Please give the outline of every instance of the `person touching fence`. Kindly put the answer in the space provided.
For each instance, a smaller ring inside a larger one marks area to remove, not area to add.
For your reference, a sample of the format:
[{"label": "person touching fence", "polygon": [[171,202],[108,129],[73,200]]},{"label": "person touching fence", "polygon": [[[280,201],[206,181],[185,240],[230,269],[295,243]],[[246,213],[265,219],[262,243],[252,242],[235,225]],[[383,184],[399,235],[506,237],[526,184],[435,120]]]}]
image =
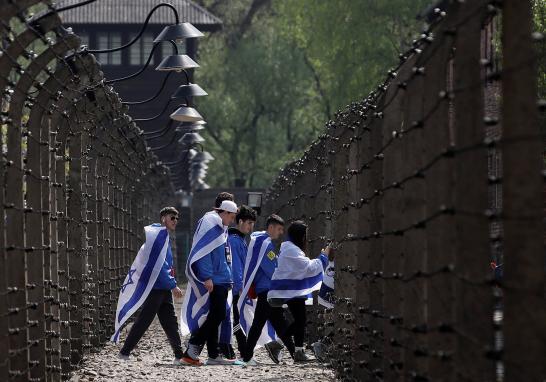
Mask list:
[{"label": "person touching fence", "polygon": [[329,262],[328,255],[322,252],[317,259],[310,259],[305,255],[307,240],[307,225],[302,221],[295,221],[287,228],[288,240],[281,244],[278,260],[278,265],[272,277],[268,298],[269,303],[273,306],[287,305],[295,321],[288,328],[285,335],[294,338],[295,350],[293,357],[294,362],[307,362],[311,360],[304,352],[304,341],[306,325],[306,300],[311,297],[312,292],[320,289],[323,278],[323,274]]}]

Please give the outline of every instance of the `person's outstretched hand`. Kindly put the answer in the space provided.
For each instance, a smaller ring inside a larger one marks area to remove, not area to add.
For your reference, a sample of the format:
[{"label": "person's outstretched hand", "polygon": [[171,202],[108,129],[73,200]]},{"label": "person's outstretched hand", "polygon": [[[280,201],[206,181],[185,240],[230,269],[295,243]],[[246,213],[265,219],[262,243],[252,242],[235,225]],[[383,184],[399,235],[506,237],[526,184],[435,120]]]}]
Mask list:
[{"label": "person's outstretched hand", "polygon": [[334,259],[334,249],[328,245],[323,249],[323,253],[329,257],[327,258],[331,261],[335,260]]},{"label": "person's outstretched hand", "polygon": [[204,282],[204,285],[208,292],[211,293],[213,290],[213,283],[211,279],[209,279]]},{"label": "person's outstretched hand", "polygon": [[183,293],[179,287],[178,286],[173,289],[172,288],[172,293],[175,298],[179,299],[183,297]]}]

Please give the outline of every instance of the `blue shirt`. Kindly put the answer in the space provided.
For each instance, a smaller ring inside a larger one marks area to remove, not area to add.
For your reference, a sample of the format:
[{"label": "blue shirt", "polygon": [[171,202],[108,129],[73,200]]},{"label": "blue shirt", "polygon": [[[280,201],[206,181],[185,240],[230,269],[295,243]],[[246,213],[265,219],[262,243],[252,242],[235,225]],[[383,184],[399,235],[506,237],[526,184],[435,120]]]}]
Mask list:
[{"label": "blue shirt", "polygon": [[231,228],[227,231],[229,232],[228,243],[231,249],[232,261],[233,292],[233,295],[238,295],[242,292],[243,286],[243,276],[247,252],[248,248],[245,239],[245,235],[235,228]]},{"label": "blue shirt", "polygon": [[233,282],[231,268],[231,256],[229,252],[229,246],[227,242],[219,246],[193,264],[193,269],[197,276],[201,281],[205,281],[211,279],[214,285],[224,286],[230,288]]},{"label": "blue shirt", "polygon": [[168,290],[173,290],[176,286],[176,279],[172,276],[171,272],[173,265],[173,257],[171,247],[170,240],[171,239],[167,238],[168,242],[166,257],[162,267],[154,285],[152,289]]},{"label": "blue shirt", "polygon": [[256,293],[258,294],[269,291],[271,287],[271,279],[274,272],[277,267],[277,256],[274,251],[274,247],[273,243],[270,243],[266,250],[255,276],[254,281],[253,281]]}]

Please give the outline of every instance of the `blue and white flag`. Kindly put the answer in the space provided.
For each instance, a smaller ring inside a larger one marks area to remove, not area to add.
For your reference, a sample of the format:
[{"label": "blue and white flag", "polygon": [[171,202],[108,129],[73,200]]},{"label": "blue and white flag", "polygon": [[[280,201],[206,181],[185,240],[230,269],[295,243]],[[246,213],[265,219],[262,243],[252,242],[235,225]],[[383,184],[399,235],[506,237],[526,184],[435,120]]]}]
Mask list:
[{"label": "blue and white flag", "polygon": [[192,247],[187,260],[185,273],[188,279],[188,283],[182,308],[181,320],[180,327],[182,334],[186,335],[196,331],[205,322],[209,309],[209,294],[204,285],[204,280],[200,280],[195,273],[192,266],[199,260],[211,252],[216,248],[226,243],[227,239],[227,228],[223,226],[221,217],[214,210],[205,214],[200,220],[193,238]]},{"label": "blue and white flag", "polygon": [[[255,277],[256,273],[267,250],[271,244],[271,240],[265,231],[251,233],[251,240],[248,247],[243,276],[243,289],[239,298],[237,308],[240,313],[240,328],[247,336],[252,324],[257,303],[257,299],[251,299],[248,294]],[[276,334],[271,324],[268,320],[257,343],[260,345],[276,340]]]},{"label": "blue and white flag", "polygon": [[323,262],[320,258],[312,260],[306,257],[303,251],[290,241],[286,241],[281,244],[278,260],[278,265],[274,272],[272,277],[271,288],[268,294],[268,300],[288,300],[293,298],[308,297],[314,291],[319,289],[322,283],[324,267]]},{"label": "blue and white flag", "polygon": [[123,325],[142,304],[146,299],[154,285],[162,267],[165,261],[167,251],[169,244],[169,235],[167,229],[159,224],[153,224],[144,228],[145,231],[146,241],[141,247],[122,285],[118,300],[115,323],[115,332],[111,339],[115,344],[119,342],[120,331]]},{"label": "blue and white flag", "polygon": [[327,308],[334,308],[334,278],[335,272],[334,261],[329,261],[324,273],[323,281],[318,295],[318,303],[323,306]]}]

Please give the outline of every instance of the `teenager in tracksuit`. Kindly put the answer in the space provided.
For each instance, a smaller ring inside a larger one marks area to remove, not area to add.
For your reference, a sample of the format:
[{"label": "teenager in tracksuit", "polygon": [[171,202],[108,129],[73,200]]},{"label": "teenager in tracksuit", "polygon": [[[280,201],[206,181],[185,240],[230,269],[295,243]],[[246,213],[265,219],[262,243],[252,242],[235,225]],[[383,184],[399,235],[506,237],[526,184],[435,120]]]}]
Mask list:
[{"label": "teenager in tracksuit", "polygon": [[[232,278],[230,266],[231,260],[231,255],[227,241],[219,246],[193,264],[198,279],[205,280],[204,285],[209,293],[209,311],[205,321],[198,330],[192,333],[188,347],[182,359],[182,363],[198,366],[201,364],[198,358],[204,344],[206,343],[209,357],[207,364],[233,364],[227,362],[219,355],[218,346],[218,338],[219,326],[226,316],[226,307],[228,292],[232,285]],[[215,209],[221,219],[224,226],[229,226],[235,219],[237,211],[237,207],[235,203],[228,200],[224,200],[219,207]]]},{"label": "teenager in tracksuit", "polygon": [[[288,326],[283,314],[283,307],[273,307],[269,304],[267,296],[271,286],[271,279],[277,265],[277,257],[275,253],[273,244],[270,244],[265,253],[257,271],[253,282],[254,288],[257,295],[257,304],[252,324],[248,334],[245,349],[243,356],[243,361],[249,366],[254,366],[258,364],[253,358],[254,349],[261,334],[263,328],[267,321],[269,320],[278,335],[293,357],[295,350],[295,346],[291,336],[286,335],[286,331]],[[266,226],[266,232],[272,240],[277,240],[284,234],[284,220],[276,215],[272,215],[267,219]],[[280,352],[280,349],[275,349],[276,353]]]},{"label": "teenager in tracksuit", "polygon": [[[133,325],[129,333],[119,354],[119,358],[128,360],[130,353],[135,347],[157,314],[161,325],[167,336],[175,356],[175,363],[181,359],[183,354],[181,339],[178,328],[178,324],[173,302],[173,295],[177,298],[181,298],[183,294],[178,287],[172,271],[173,265],[173,257],[170,242],[169,240],[165,261],[154,285],[148,296],[142,305],[140,313]],[[174,232],[176,226],[179,218],[178,211],[173,207],[165,207],[160,212],[160,217],[161,225],[165,226],[170,232]]]},{"label": "teenager in tracksuit", "polygon": [[[243,276],[248,246],[244,238],[253,231],[257,216],[256,210],[242,204],[236,217],[236,227],[229,228],[228,233],[228,243],[230,247],[232,256],[233,298],[232,306],[233,314],[233,323],[234,333],[237,340],[237,347],[242,357],[244,349],[246,338],[239,325],[239,313],[237,306],[240,294],[243,288]],[[220,343],[220,349],[226,358],[231,359],[236,358],[231,344],[226,344]],[[230,310],[226,314],[231,315]]]}]

